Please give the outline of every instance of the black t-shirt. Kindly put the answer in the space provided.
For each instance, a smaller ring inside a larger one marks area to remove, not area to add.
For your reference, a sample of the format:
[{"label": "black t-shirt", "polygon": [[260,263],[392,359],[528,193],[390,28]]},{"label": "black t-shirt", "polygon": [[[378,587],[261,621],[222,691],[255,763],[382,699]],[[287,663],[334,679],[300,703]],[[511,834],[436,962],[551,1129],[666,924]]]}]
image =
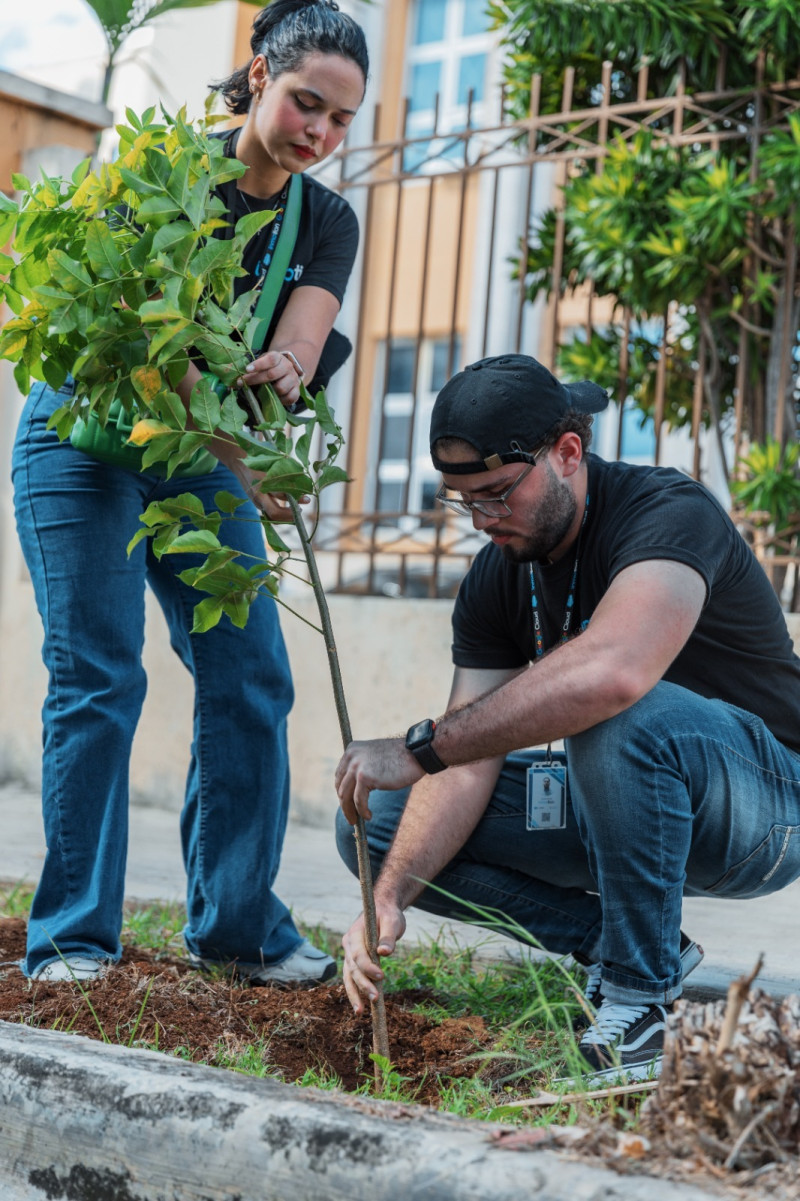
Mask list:
[{"label": "black t-shirt", "polygon": [[[588,455],[589,511],[581,545],[572,632],[583,630],[616,574],[633,563],[656,559],[674,560],[694,568],[706,582],[706,602],[692,635],[663,678],[706,697],[721,699],[760,716],[779,741],[800,752],[800,661],[794,653],[779,602],[761,566],[719,502],[704,486],[675,470],[610,462]],[[493,543],[480,551],[459,590],[453,616],[453,662],[458,666],[478,668],[517,668],[535,660],[529,565],[510,563]],[[559,642],[575,557],[570,552],[554,565],[533,564],[545,650]]]},{"label": "black t-shirt", "polygon": [[[320,287],[331,293],[341,304],[357,252],[359,233],[356,216],[348,202],[311,176],[302,175],[302,203],[295,244],[264,344],[268,347],[288,300],[296,288],[307,286]],[[242,264],[249,273],[233,281],[235,297],[254,287],[259,277],[259,264],[269,240],[271,223],[247,245]],[[345,358],[350,344],[334,329],[324,349],[316,375],[308,386],[313,394],[318,387],[326,386],[330,376]],[[223,201],[233,199],[235,211],[231,214],[234,223],[248,212],[275,206],[252,197],[244,197],[234,181],[216,191]],[[231,138],[224,132],[210,136]],[[230,155],[232,151],[230,143],[226,152]],[[224,229],[216,236],[226,236]]]},{"label": "black t-shirt", "polygon": [[[268,336],[268,341],[293,291],[301,286],[316,286],[331,292],[341,304],[358,247],[358,226],[356,217],[348,202],[312,177],[303,175],[302,203],[296,241],[279,295]],[[235,296],[254,286],[259,276],[259,264],[267,239],[256,237],[248,244],[243,261],[248,274],[235,281]],[[237,188],[235,220],[265,204],[250,197],[246,202]],[[272,226],[266,226],[267,234]]]}]

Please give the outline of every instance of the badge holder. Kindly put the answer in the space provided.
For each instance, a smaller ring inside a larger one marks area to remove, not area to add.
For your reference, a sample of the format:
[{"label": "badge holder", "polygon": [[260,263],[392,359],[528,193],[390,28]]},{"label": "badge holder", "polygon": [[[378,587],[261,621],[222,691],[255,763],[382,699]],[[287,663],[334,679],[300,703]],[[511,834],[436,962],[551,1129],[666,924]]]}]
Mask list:
[{"label": "badge holder", "polygon": [[562,751],[553,752],[549,745],[546,751],[535,752],[532,763],[527,770],[526,830],[553,830],[566,828],[566,802],[567,762],[566,753]]}]

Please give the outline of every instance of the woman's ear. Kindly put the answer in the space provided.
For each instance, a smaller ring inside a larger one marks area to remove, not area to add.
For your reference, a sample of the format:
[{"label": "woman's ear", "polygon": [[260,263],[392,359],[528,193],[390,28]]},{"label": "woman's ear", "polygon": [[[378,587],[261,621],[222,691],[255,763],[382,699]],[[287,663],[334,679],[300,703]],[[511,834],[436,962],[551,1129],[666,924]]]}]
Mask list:
[{"label": "woman's ear", "polygon": [[250,89],[255,95],[259,95],[268,81],[269,77],[268,69],[265,57],[262,53],[255,56],[250,65],[248,76]]}]

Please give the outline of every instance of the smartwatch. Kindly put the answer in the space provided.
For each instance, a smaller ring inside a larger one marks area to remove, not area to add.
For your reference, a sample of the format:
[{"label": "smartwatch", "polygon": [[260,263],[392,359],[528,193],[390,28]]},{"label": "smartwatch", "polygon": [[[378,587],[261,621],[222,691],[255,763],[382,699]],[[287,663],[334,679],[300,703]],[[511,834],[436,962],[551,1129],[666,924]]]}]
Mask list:
[{"label": "smartwatch", "polygon": [[433,748],[432,743],[436,727],[435,722],[429,718],[409,727],[406,737],[405,746],[412,753],[426,773],[433,774],[446,770],[448,765],[443,762]]}]

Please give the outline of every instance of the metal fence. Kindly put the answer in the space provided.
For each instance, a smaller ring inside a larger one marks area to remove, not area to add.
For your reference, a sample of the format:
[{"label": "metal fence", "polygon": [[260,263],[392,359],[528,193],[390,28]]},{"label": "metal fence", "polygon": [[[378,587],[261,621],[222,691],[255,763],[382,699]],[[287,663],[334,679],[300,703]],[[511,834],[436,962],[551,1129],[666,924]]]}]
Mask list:
[{"label": "metal fence", "polygon": [[[502,119],[503,97],[494,124],[482,112],[480,125],[470,101],[464,128],[447,129],[437,113],[433,129],[423,137],[397,137],[343,150],[338,157],[338,187],[360,213],[364,266],[357,309],[352,398],[348,424],[349,472],[354,481],[339,512],[323,512],[317,550],[332,563],[327,574],[332,588],[373,592],[448,595],[477,547],[469,529],[433,507],[431,487],[413,488],[426,412],[434,381],[424,376],[425,346],[434,340],[445,377],[482,355],[514,351],[530,352],[553,368],[564,333],[612,318],[628,330],[633,314],[616,306],[612,298],[596,296],[591,281],[572,293],[555,290],[546,304],[528,301],[524,271],[513,279],[510,259],[525,255],[538,214],[555,206],[556,230],[553,277],[560,279],[567,233],[562,185],[573,172],[601,164],[615,138],[630,141],[643,131],[669,145],[711,150],[736,141],[752,165],[763,138],[800,111],[800,79],[778,85],[764,83],[763,63],[755,63],[751,88],[728,89],[721,70],[714,92],[689,94],[680,70],[669,95],[648,98],[648,69],[639,72],[636,100],[615,102],[609,63],[594,103],[590,108],[573,108],[573,72],[566,72],[560,113],[540,114],[541,79],[533,78],[529,116],[516,122]],[[766,432],[763,391],[748,385],[754,315],[744,309],[736,358],[735,414],[728,436],[734,457],[739,452],[744,428]],[[680,329],[680,297],[651,317],[659,347],[654,384],[655,462],[663,455],[667,348]],[[410,408],[399,423],[386,403],[391,394],[391,348],[400,339],[412,347],[408,385]],[[703,364],[711,352],[704,334],[697,348],[691,433],[693,474],[700,479],[703,444]],[[398,459],[394,505],[379,504],[374,472],[399,427],[406,455]],[[781,389],[788,390],[796,372],[797,323],[789,306],[780,333]],[[793,227],[787,229],[788,294],[796,293],[797,244]],[[622,349],[616,397],[627,397],[629,367]],[[621,449],[624,408],[620,403],[616,450]],[[759,555],[769,558],[770,544],[759,538]],[[749,269],[759,271],[755,254]]]}]

